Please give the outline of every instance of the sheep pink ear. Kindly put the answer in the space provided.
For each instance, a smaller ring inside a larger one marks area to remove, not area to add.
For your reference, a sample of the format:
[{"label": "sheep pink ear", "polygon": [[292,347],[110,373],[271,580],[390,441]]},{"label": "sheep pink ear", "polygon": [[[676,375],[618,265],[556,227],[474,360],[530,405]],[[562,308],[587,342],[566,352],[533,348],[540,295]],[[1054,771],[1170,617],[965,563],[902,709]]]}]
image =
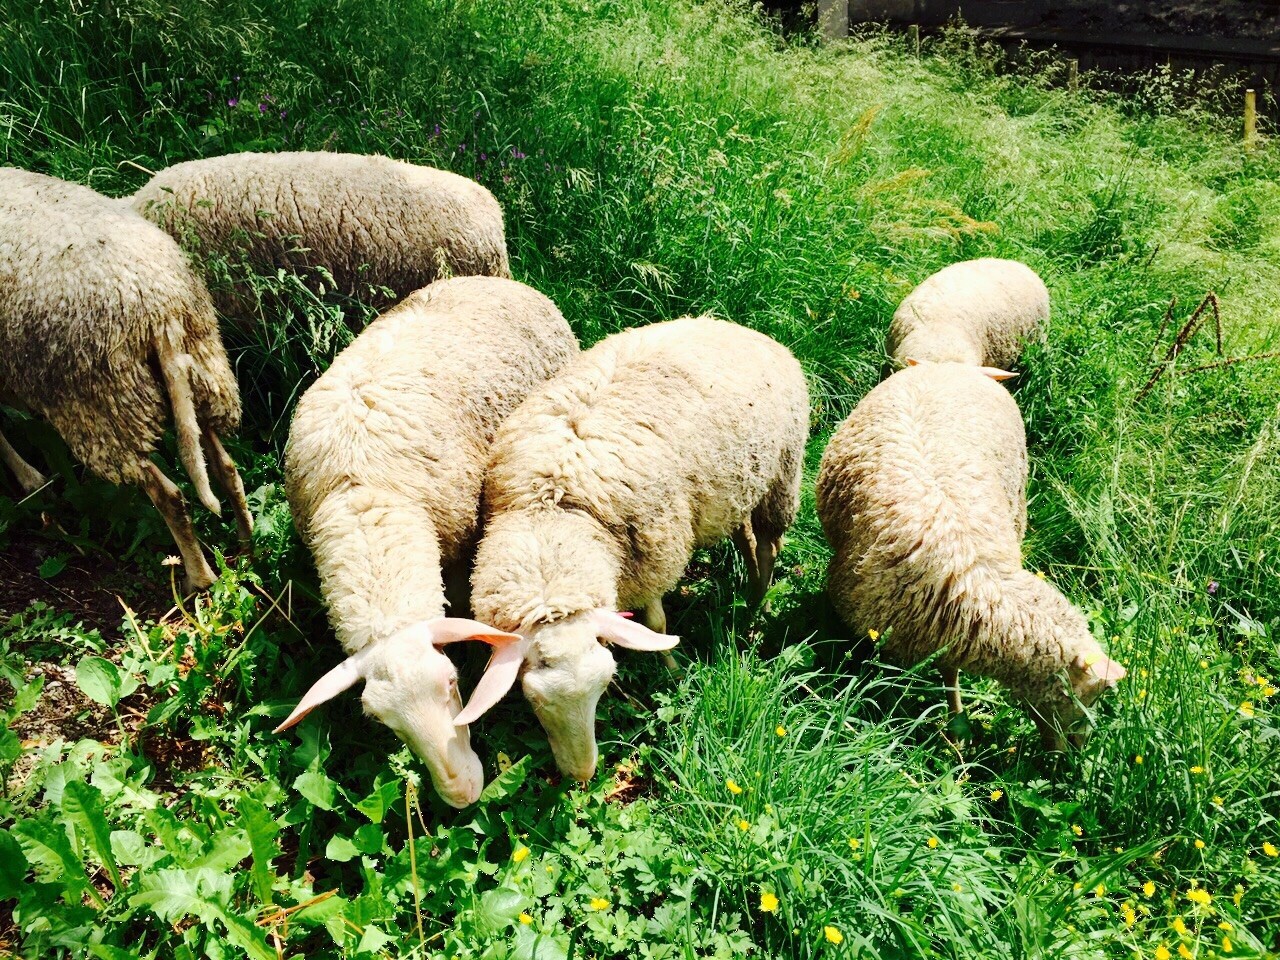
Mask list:
[{"label": "sheep pink ear", "polygon": [[920,361],[909,357],[906,361],[906,365],[909,367],[917,366],[920,365]]},{"label": "sheep pink ear", "polygon": [[1109,688],[1114,688],[1127,674],[1126,669],[1119,663],[1102,654],[1084,655],[1077,658],[1076,666],[1083,671],[1092,682],[1105,684]]},{"label": "sheep pink ear", "polygon": [[462,726],[472,723],[495,705],[514,684],[524,660],[529,641],[518,635],[494,631],[489,634],[474,636],[492,644],[494,649],[489,662],[464,709],[454,719],[454,726]]},{"label": "sheep pink ear", "polygon": [[316,681],[305,694],[291,713],[273,732],[278,734],[294,726],[308,715],[315,708],[344,692],[362,679],[363,674],[357,654],[347,658]]},{"label": "sheep pink ear", "polygon": [[522,640],[520,635],[499,630],[487,624],[472,619],[443,617],[432,620],[427,623],[432,635],[432,641],[436,646],[473,639],[481,640],[495,646]]},{"label": "sheep pink ear", "polygon": [[597,635],[602,642],[640,651],[663,651],[671,649],[679,643],[679,636],[660,634],[613,611],[599,609],[592,612],[591,616]]},{"label": "sheep pink ear", "polygon": [[1016,377],[1017,373],[1011,372],[999,368],[983,366],[979,368],[982,373],[991,378],[998,381],[1002,381]]}]

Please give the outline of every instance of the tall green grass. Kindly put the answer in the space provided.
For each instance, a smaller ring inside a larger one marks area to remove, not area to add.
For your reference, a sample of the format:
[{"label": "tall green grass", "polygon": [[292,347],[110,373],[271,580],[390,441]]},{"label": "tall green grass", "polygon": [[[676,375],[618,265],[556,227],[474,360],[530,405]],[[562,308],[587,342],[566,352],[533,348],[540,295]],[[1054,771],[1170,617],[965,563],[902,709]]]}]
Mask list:
[{"label": "tall green grass", "polygon": [[[0,22],[0,124],[4,160],[124,194],[165,163],[246,148],[375,151],[447,167],[481,179],[504,203],[515,274],[553,297],[586,343],[627,326],[709,309],[767,332],[795,350],[814,388],[810,473],[831,430],[881,375],[887,317],[912,285],[950,261],[989,254],[1024,259],[1047,278],[1055,310],[1046,344],[1027,355],[1015,393],[1026,418],[1033,462],[1027,558],[1081,604],[1131,676],[1100,708],[1098,733],[1078,755],[1049,759],[997,687],[967,679],[968,721],[949,726],[928,670],[904,674],[847,656],[856,642],[820,598],[826,555],[809,494],[782,559],[772,616],[750,620],[726,548],[699,557],[670,612],[686,648],[686,675],[679,682],[632,656],[601,711],[602,774],[587,792],[548,783],[549,752],[523,704],[504,704],[476,732],[489,770],[507,753],[516,769],[477,812],[403,815],[416,775],[392,740],[341,703],[291,741],[263,740],[265,699],[276,713],[335,657],[279,494],[276,458],[293,401],[365,315],[267,277],[262,323],[232,340],[247,402],[243,461],[266,527],[257,564],[270,605],[243,567],[230,573],[202,621],[133,632],[127,668],[183,708],[154,719],[151,734],[208,744],[208,764],[187,769],[148,756],[136,729],[105,754],[87,742],[47,751],[28,784],[0,801],[0,857],[0,897],[18,897],[10,949],[31,956],[215,956],[274,949],[258,919],[332,889],[338,893],[301,911],[287,947],[312,956],[692,956],[1151,957],[1158,953],[1256,957],[1280,950],[1280,869],[1263,844],[1280,844],[1280,767],[1275,763],[1280,579],[1280,364],[1257,360],[1188,373],[1219,358],[1204,329],[1146,397],[1137,398],[1177,328],[1210,289],[1219,295],[1229,356],[1278,350],[1274,291],[1280,287],[1280,157],[1270,145],[1248,155],[1209,109],[1146,111],[1168,97],[1157,80],[1143,102],[1066,90],[1050,60],[1010,74],[962,33],[926,45],[922,58],[878,33],[829,49],[781,37],[740,5],[642,0],[487,4],[361,0],[167,4],[130,0],[106,4],[16,4]],[[97,910],[73,872],[108,871],[93,836],[125,832],[125,892]],[[60,783],[78,778],[103,793],[102,820],[75,818],[65,852],[52,825],[67,811]],[[81,533],[119,545],[147,512],[136,497]],[[15,675],[40,631],[25,620],[3,632]],[[178,825],[147,815],[151,803],[173,806]],[[195,652],[194,680],[177,670],[188,642]],[[210,643],[241,623],[241,646]],[[201,912],[180,896],[194,891],[216,905]],[[146,549],[165,549],[155,523]],[[770,662],[751,649],[784,649]]]}]

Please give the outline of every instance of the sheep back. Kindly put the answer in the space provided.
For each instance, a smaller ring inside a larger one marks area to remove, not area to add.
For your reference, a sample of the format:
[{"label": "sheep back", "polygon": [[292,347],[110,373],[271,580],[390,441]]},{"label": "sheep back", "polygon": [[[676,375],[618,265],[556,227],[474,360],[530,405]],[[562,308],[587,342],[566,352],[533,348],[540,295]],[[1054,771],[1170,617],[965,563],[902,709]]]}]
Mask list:
[{"label": "sheep back", "polygon": [[73,454],[95,473],[114,483],[140,481],[140,463],[155,450],[170,416],[169,402],[154,366],[157,342],[192,356],[189,374],[199,423],[221,433],[236,429],[240,415],[238,391],[207,290],[174,240],[121,204],[90,189],[36,173],[0,168],[0,392],[48,419],[66,441]]},{"label": "sheep back", "polygon": [[1050,314],[1049,294],[1041,278],[1025,264],[1007,259],[983,258],[953,264],[928,277],[904,299],[892,318],[886,350],[901,365],[909,360],[962,363],[1007,368],[1016,361],[1025,343],[1042,335]]},{"label": "sheep back", "polygon": [[[693,549],[718,541],[738,528],[765,501],[779,536],[795,516],[808,422],[808,391],[801,366],[784,346],[746,327],[708,317],[690,317],[621,332],[602,341],[530,397],[503,424],[494,445],[485,487],[485,508],[489,516],[543,506],[588,515],[609,533],[623,566],[617,589],[620,608],[635,608],[665,593],[679,581]],[[504,613],[484,607],[486,596],[502,592],[503,570],[478,570],[474,584],[477,615]]]},{"label": "sheep back", "polygon": [[1025,486],[1028,475],[1023,422],[1015,402],[1003,387],[977,370],[961,364],[919,364],[894,374],[871,391],[836,430],[823,454],[816,491],[818,515],[834,553],[829,570],[828,591],[841,617],[859,629],[891,630],[883,652],[900,662],[915,663],[947,643],[971,636],[971,626],[1000,604],[1000,584],[1021,572],[1020,545],[1026,526]]},{"label": "sheep back", "polygon": [[[297,528],[316,555],[323,577],[330,551],[353,551],[348,515],[375,510],[390,513],[401,528],[417,523],[438,541],[439,560],[430,575],[438,581],[438,568],[461,560],[475,540],[484,468],[497,427],[535,385],[547,380],[578,353],[577,341],[552,301],[521,283],[499,278],[470,277],[439,281],[416,292],[368,326],[303,396],[293,419],[285,459],[286,488]],[[428,545],[418,544],[403,566],[427,565]],[[342,585],[326,584],[326,594]]]},{"label": "sheep back", "polygon": [[[510,277],[501,207],[491,193],[473,180],[449,172],[378,156],[321,152],[245,153],[179,163],[158,173],[132,197],[132,206],[202,255],[244,256],[257,270],[306,271],[322,266],[330,272],[339,292],[383,307],[432,282],[442,274]],[[216,290],[218,309],[234,315],[238,308],[237,290]],[[373,286],[390,288],[394,295],[390,300],[372,290]]]}]

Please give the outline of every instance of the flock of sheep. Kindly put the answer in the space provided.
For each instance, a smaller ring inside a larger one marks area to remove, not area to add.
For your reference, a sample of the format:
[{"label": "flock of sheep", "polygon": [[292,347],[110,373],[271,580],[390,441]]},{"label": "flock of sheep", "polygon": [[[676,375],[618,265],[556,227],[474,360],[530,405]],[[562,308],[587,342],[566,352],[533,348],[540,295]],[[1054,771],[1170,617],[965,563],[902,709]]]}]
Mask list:
[{"label": "flock of sheep", "polygon": [[[458,808],[475,801],[485,780],[467,728],[520,680],[564,774],[586,781],[596,770],[595,708],[616,668],[610,646],[657,652],[673,648],[661,600],[678,583],[694,550],[730,537],[743,556],[752,604],[764,599],[783,536],[797,513],[810,410],[805,376],[790,351],[761,333],[711,317],[688,317],[620,332],[584,352],[553,302],[509,276],[501,207],[484,187],[454,174],[379,157],[321,153],[241,154],[175,165],[119,201],[46,175],[0,169],[0,401],[46,417],[88,469],[111,481],[139,484],[159,509],[177,544],[191,591],[214,581],[178,489],[150,458],[171,418],[180,458],[203,505],[218,513],[209,474],[231,500],[241,540],[248,545],[252,521],[237,471],[219,439],[239,424],[239,393],[218,331],[216,308],[233,324],[245,306],[234,285],[212,295],[174,238],[203,255],[243,256],[257,268],[323,268],[344,293],[389,289],[398,303],[369,325],[299,400],[285,454],[285,481],[296,527],[314,556],[332,625],[348,656],[308,690],[279,731],[362,680],[364,710],[392,728],[428,766],[438,794]],[[1022,416],[998,379],[1048,318],[1048,292],[1033,271],[1009,260],[957,263],[925,281],[894,315],[888,351],[903,367],[870,392],[830,439],[817,484],[818,513],[834,551],[827,589],[850,626],[880,637],[885,655],[908,664],[936,656],[953,710],[960,711],[958,670],[995,677],[1027,708],[1051,748],[1083,733],[1093,701],[1124,676],[1062,593],[1021,566],[1027,462]],[[488,666],[464,705],[446,643],[478,639],[493,648]],[[28,493],[46,481],[0,435],[0,455]],[[477,619],[446,616],[450,596]]]}]

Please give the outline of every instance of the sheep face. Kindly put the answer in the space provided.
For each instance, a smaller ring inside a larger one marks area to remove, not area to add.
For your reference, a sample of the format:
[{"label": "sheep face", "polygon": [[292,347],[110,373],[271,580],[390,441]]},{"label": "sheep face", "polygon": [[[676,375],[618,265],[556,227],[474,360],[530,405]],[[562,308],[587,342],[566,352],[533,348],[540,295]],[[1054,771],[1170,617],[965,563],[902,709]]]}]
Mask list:
[{"label": "sheep face", "polygon": [[468,730],[459,717],[462,706],[457,687],[457,671],[438,646],[467,639],[483,640],[496,650],[490,669],[518,663],[523,651],[523,638],[472,620],[457,618],[439,618],[412,624],[383,639],[372,641],[325,674],[309,689],[286,720],[275,729],[276,734],[303,720],[312,710],[363,680],[366,684],[362,697],[365,712],[390,727],[428,767],[436,790],[445,801],[459,809],[476,801],[483,785],[483,774],[479,759],[471,749]]},{"label": "sheep face", "polygon": [[957,326],[945,323],[933,323],[915,330],[905,336],[895,351],[895,356],[901,360],[913,360],[921,362],[951,362],[980,367],[985,362],[983,352],[968,332]]},{"label": "sheep face", "polygon": [[590,613],[581,613],[560,621],[535,627],[530,631],[531,651],[528,655],[522,681],[523,690],[547,734],[558,767],[566,775],[583,782],[591,780],[596,768],[598,755],[594,732],[596,705],[616,670],[615,657],[599,642],[597,630]]},{"label": "sheep face", "polygon": [[426,624],[409,627],[375,645],[375,652],[366,661],[364,673],[366,684],[361,698],[365,712],[391,728],[428,767],[435,789],[445,801],[456,808],[463,808],[477,800],[484,780],[480,759],[471,748],[468,727],[454,725],[454,718],[462,709],[457,673],[452,661],[435,647]]},{"label": "sheep face", "polygon": [[1046,749],[1064,751],[1069,745],[1079,748],[1091,733],[1089,711],[1103,694],[1117,685],[1127,675],[1124,667],[1101,652],[1077,655],[1066,670],[1070,691],[1057,687],[1039,703],[1033,704],[1032,712]]}]

